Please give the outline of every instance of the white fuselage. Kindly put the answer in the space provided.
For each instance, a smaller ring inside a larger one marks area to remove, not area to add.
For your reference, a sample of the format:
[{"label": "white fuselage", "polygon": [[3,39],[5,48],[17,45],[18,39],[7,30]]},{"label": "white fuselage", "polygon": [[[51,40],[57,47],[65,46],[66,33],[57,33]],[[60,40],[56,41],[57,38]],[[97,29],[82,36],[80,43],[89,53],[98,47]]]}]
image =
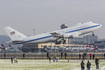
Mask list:
[{"label": "white fuselage", "polygon": [[64,29],[54,31],[41,34],[28,37],[22,39],[24,40],[18,44],[29,43],[44,43],[54,41],[56,40],[55,36],[54,38],[53,35],[49,33],[55,33],[53,32],[60,33],[63,35],[63,34],[67,35],[71,35],[75,36],[76,33],[78,36],[84,34],[94,31],[100,28],[101,26],[101,24],[90,22],[85,22],[87,23],[82,23],[78,24],[75,26]]}]

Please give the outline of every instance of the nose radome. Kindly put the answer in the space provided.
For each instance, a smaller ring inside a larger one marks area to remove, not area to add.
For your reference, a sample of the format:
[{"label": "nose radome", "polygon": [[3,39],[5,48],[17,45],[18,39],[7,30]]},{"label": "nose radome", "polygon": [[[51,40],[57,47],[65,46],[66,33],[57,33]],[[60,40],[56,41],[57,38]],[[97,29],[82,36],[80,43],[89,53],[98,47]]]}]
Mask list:
[{"label": "nose radome", "polygon": [[103,24],[100,24],[100,28],[102,25]]}]

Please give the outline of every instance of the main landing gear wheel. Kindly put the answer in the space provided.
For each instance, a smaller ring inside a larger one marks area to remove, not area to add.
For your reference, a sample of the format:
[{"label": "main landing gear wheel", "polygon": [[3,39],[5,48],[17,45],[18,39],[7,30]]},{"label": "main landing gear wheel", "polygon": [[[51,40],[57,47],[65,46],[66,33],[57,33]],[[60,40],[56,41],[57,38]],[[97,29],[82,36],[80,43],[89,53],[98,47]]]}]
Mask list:
[{"label": "main landing gear wheel", "polygon": [[94,36],[94,32],[92,32],[92,36]]}]

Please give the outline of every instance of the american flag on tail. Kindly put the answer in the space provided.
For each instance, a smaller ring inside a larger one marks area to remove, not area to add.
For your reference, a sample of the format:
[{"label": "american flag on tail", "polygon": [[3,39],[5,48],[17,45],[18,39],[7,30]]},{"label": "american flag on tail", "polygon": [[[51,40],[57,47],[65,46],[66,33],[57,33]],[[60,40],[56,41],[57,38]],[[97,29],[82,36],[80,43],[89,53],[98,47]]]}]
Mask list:
[{"label": "american flag on tail", "polygon": [[15,31],[9,33],[12,35],[16,34],[15,33]]}]

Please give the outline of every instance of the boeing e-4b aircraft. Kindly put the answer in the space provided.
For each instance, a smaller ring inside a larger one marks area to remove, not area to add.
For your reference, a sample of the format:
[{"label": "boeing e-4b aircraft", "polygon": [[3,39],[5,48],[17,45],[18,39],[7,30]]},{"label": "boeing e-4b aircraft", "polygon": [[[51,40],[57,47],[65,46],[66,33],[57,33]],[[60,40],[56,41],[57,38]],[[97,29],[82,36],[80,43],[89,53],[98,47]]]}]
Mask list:
[{"label": "boeing e-4b aircraft", "polygon": [[79,23],[76,25],[75,26],[63,29],[54,31],[41,34],[28,37],[25,35],[17,31],[10,27],[9,26],[4,28],[7,33],[11,39],[11,42],[9,43],[16,44],[31,43],[43,43],[55,41],[57,45],[58,44],[59,44],[63,42],[64,43],[65,42],[65,38],[75,38],[80,36],[81,35],[92,32],[100,28],[102,25],[98,23],[95,23],[91,21],[92,22]]}]

